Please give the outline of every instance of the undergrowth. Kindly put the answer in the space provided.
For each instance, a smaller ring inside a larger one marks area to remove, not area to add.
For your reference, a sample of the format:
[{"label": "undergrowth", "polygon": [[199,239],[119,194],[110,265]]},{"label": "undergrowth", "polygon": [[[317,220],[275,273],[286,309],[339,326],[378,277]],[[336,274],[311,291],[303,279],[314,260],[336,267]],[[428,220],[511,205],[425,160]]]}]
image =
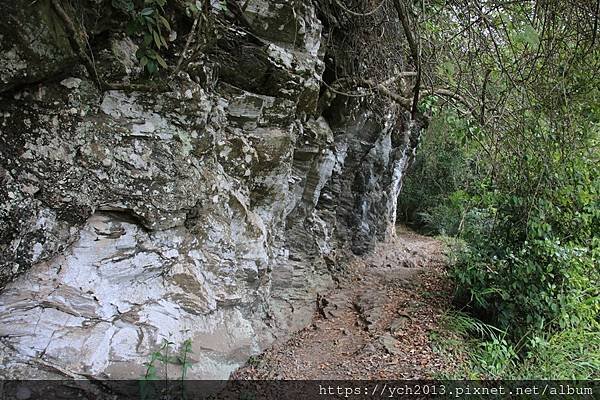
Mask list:
[{"label": "undergrowth", "polygon": [[[460,376],[486,378],[591,379],[600,377],[600,266],[600,171],[597,167],[600,132],[600,107],[590,105],[590,99],[598,95],[597,87],[586,91],[574,92],[568,107],[563,105],[559,113],[541,99],[529,104],[537,110],[520,110],[521,119],[504,126],[502,131],[484,133],[467,117],[459,117],[449,110],[432,107],[434,121],[425,135],[413,169],[408,175],[399,202],[399,218],[429,234],[447,236],[451,263],[448,273],[455,286],[454,306],[462,312],[448,314],[448,326],[455,336],[452,344],[462,348],[466,362]],[[583,77],[586,67],[582,64],[573,66]],[[564,81],[560,84],[578,86],[577,82]],[[569,118],[569,124],[565,126],[563,118]]]},{"label": "undergrowth", "polygon": [[540,334],[525,338],[515,344],[507,339],[507,333],[462,312],[449,311],[444,317],[439,331],[433,333],[431,338],[435,348],[449,359],[456,360],[455,368],[440,374],[439,379],[499,379],[536,380],[552,378],[558,380],[591,380],[600,378],[600,332],[581,328],[566,329],[552,334]]}]

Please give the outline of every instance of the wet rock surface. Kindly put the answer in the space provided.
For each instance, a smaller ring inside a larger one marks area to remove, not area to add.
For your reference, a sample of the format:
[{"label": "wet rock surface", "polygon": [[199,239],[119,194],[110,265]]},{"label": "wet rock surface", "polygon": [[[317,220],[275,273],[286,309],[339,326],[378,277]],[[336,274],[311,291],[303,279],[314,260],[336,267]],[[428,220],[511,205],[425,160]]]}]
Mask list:
[{"label": "wet rock surface", "polygon": [[[359,99],[336,99],[324,109],[319,107],[327,46],[323,22],[313,3],[250,0],[244,12],[260,43],[230,28],[208,59],[200,60],[194,73],[183,73],[167,82],[167,91],[99,90],[80,66],[48,1],[37,1],[31,12],[0,23],[0,284],[0,352],[2,377],[45,376],[135,378],[144,373],[143,364],[165,339],[179,345],[191,338],[194,360],[187,377],[221,379],[268,346],[311,323],[318,299],[342,275],[349,250],[361,255],[372,249],[377,241],[393,236],[396,198],[414,145],[402,139],[407,129],[405,113],[389,101],[377,114]],[[131,40],[110,34],[98,50],[98,68],[107,76],[127,81],[141,71],[129,53],[136,48]],[[334,300],[328,314],[336,316],[346,305]]]}]

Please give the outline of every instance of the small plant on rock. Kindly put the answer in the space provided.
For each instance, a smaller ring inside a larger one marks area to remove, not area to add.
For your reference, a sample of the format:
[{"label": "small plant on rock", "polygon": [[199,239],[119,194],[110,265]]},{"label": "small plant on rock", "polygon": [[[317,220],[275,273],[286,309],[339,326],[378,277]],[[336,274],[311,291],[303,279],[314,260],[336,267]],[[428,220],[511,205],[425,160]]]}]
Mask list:
[{"label": "small plant on rock", "polygon": [[[181,369],[181,375],[177,380],[180,381],[179,389],[183,398],[185,398],[184,382],[188,372],[193,363],[191,358],[192,348],[192,343],[191,339],[186,339],[181,345],[178,353],[172,352],[172,347],[175,343],[164,338],[161,346],[155,351],[151,353],[149,361],[145,363],[146,371],[144,375],[140,380],[140,395],[143,400],[159,398],[164,394],[172,394],[170,389],[174,388],[173,382],[175,379],[169,377],[168,365],[179,366]],[[156,383],[162,380],[164,383],[164,387],[160,389]],[[159,376],[158,371],[161,366],[164,372],[164,376]]]},{"label": "small plant on rock", "polygon": [[124,13],[130,18],[127,27],[127,34],[130,36],[142,36],[143,40],[136,54],[136,56],[142,66],[150,75],[154,75],[161,69],[168,69],[168,65],[164,59],[160,54],[161,51],[168,48],[167,38],[171,31],[171,27],[165,16],[164,8],[168,0],[144,0],[142,7],[137,7],[135,0],[112,0],[112,4],[114,8]]}]

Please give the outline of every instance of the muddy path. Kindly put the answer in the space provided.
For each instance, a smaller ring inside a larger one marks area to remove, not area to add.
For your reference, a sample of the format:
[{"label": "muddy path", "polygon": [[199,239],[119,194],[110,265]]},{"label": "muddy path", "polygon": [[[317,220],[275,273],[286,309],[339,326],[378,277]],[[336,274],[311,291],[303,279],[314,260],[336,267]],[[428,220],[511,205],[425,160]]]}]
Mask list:
[{"label": "muddy path", "polygon": [[234,373],[231,378],[238,379],[422,379],[434,377],[451,367],[451,363],[435,351],[431,339],[432,333],[439,330],[442,316],[449,307],[451,296],[451,290],[445,274],[445,259],[440,242],[435,239],[419,235],[403,228],[398,228],[397,237],[386,243],[381,243],[370,256],[353,258],[347,268],[348,273],[339,283],[337,288],[319,300],[320,307],[311,326],[295,334],[287,341],[276,345],[262,354],[250,360],[248,364]]}]

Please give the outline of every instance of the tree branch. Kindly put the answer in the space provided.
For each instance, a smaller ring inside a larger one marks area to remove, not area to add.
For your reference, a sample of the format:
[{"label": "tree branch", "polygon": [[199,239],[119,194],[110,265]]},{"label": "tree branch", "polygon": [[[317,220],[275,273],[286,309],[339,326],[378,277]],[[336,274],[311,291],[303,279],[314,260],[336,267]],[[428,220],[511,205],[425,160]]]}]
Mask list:
[{"label": "tree branch", "polygon": [[378,90],[380,93],[389,98],[404,108],[410,111],[412,104],[411,100],[396,93],[389,90],[385,85],[376,83],[370,80],[363,80],[362,82],[371,88]]},{"label": "tree branch", "polygon": [[341,0],[335,0],[335,1],[340,8],[351,15],[359,17],[364,17],[372,15],[380,9],[386,1],[387,0],[381,0],[381,2],[375,8],[370,11],[363,13],[354,12],[343,5],[340,1]]},{"label": "tree branch", "polygon": [[73,21],[65,11],[58,0],[51,0],[51,3],[55,11],[62,21],[69,36],[69,42],[84,65],[88,73],[93,80],[95,80],[99,88],[102,89],[105,85],[101,78],[98,74],[93,62],[87,53],[82,43],[83,42],[85,33],[73,23]]},{"label": "tree branch", "polygon": [[185,58],[185,55],[188,50],[192,40],[196,32],[196,29],[198,25],[201,15],[197,15],[194,21],[183,50],[179,58],[175,69],[172,76],[176,76],[179,72],[181,70],[182,64]]},{"label": "tree branch", "polygon": [[415,77],[418,75],[417,72],[413,71],[404,71],[406,72],[401,72],[394,76],[382,82],[381,81],[381,85],[387,86],[397,81],[406,77]]},{"label": "tree branch", "polygon": [[491,72],[492,72],[491,69],[487,69],[484,79],[482,90],[481,99],[481,107],[479,117],[479,121],[482,126],[484,122],[485,111],[485,107],[486,95],[487,86]]},{"label": "tree branch", "polygon": [[411,53],[416,70],[416,80],[413,92],[413,100],[411,110],[411,115],[412,119],[416,119],[417,115],[421,80],[421,65],[418,45],[412,33],[408,16],[403,4],[401,0],[394,0],[394,5],[401,22]]},{"label": "tree branch", "polygon": [[467,99],[456,92],[448,89],[442,88],[434,88],[430,89],[426,89],[420,92],[424,95],[434,95],[446,97],[456,101],[460,103],[466,107],[473,116],[477,119],[479,119],[478,114],[475,107]]}]

